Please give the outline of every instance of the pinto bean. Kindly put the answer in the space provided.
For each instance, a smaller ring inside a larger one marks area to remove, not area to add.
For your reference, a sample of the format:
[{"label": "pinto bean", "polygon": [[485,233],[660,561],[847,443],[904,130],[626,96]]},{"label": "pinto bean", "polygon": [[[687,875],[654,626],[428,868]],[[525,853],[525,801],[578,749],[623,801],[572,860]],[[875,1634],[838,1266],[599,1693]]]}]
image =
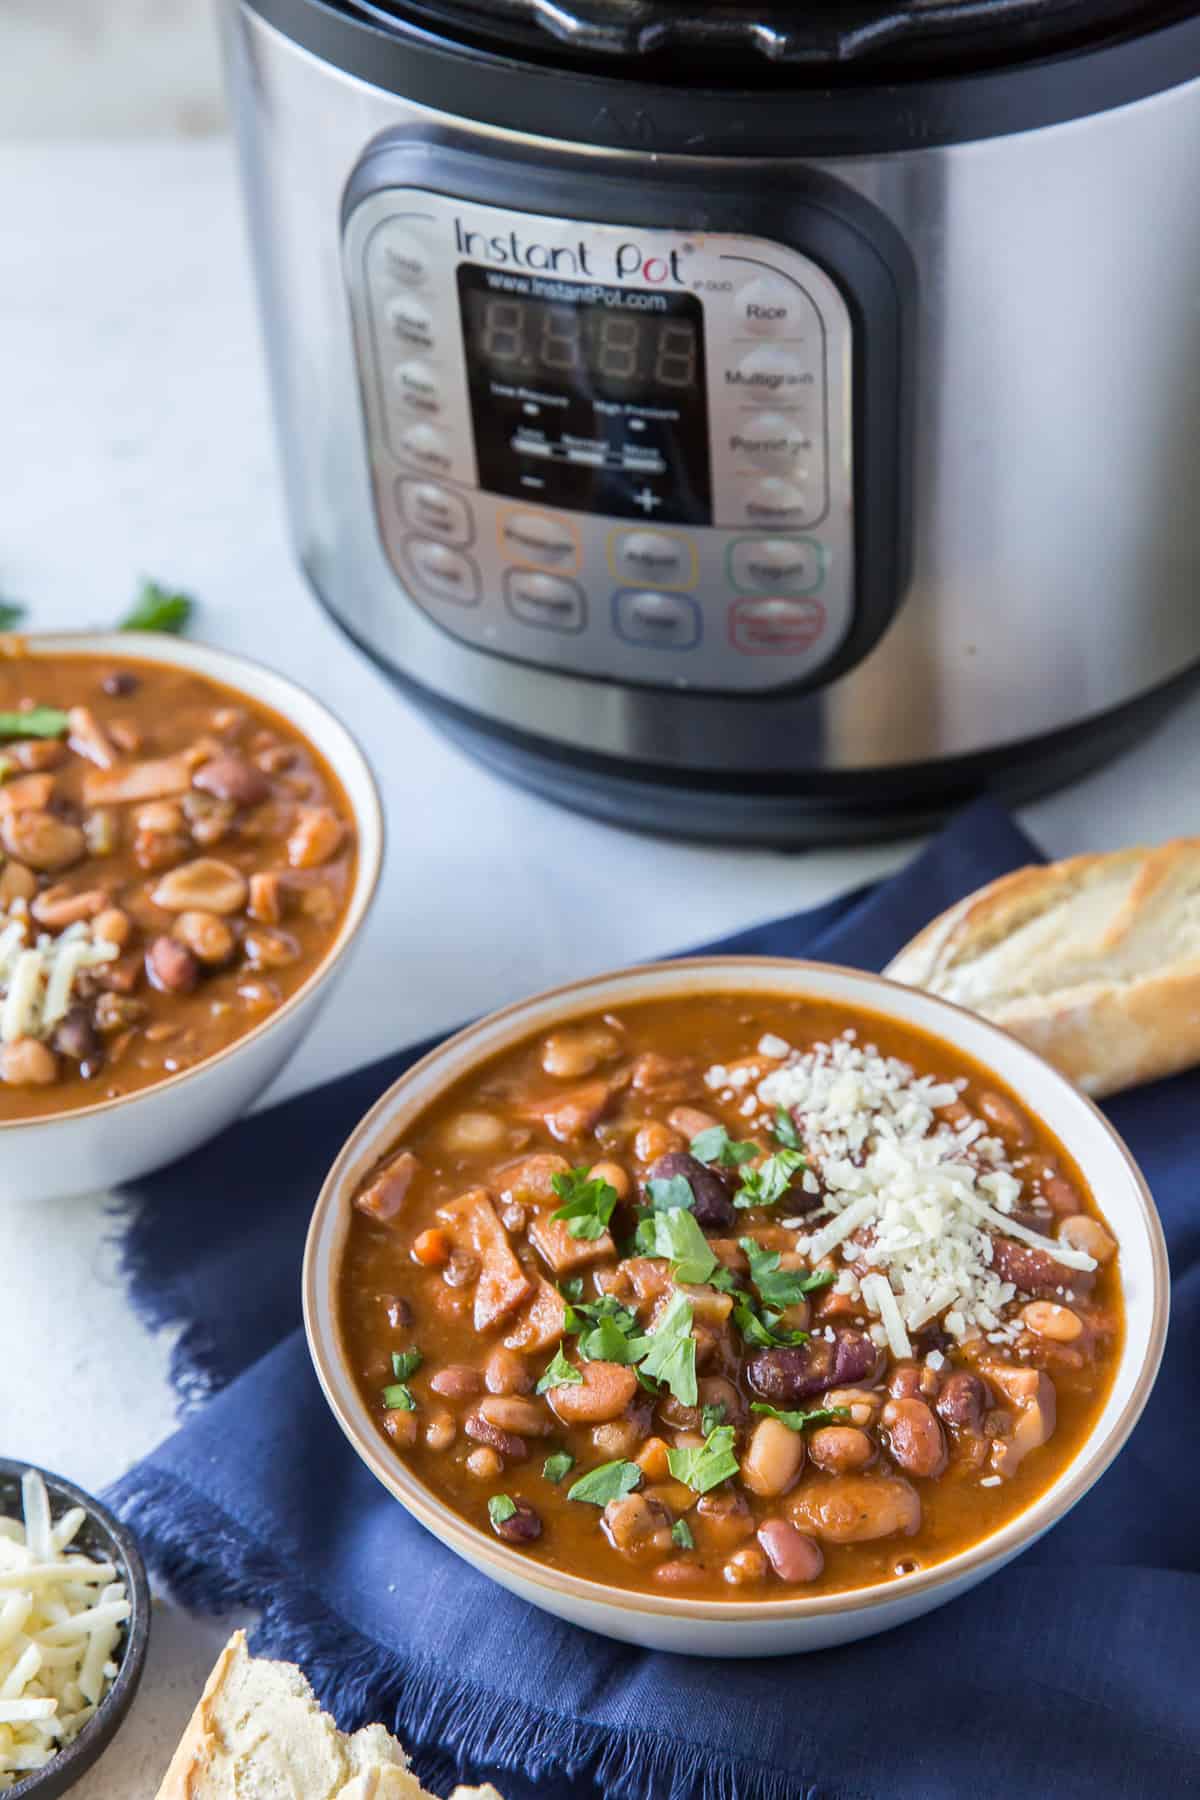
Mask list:
[{"label": "pinto bean", "polygon": [[1032,1130],[1025,1116],[1016,1105],[1005,1096],[991,1090],[980,1093],[977,1104],[979,1111],[987,1122],[1011,1143],[1023,1147],[1032,1142]]},{"label": "pinto bean", "polygon": [[503,1473],[504,1467],[503,1459],[491,1446],[482,1445],[467,1455],[464,1465],[476,1480],[494,1481]]},{"label": "pinto bean", "polygon": [[516,1510],[506,1518],[492,1521],[494,1533],[508,1543],[525,1544],[536,1540],[542,1533],[542,1523],[540,1517],[531,1504],[522,1498],[515,1501]]},{"label": "pinto bean", "polygon": [[729,1227],[736,1221],[737,1213],[725,1182],[690,1153],[682,1151],[672,1151],[658,1158],[651,1167],[648,1178],[656,1180],[681,1176],[689,1183],[694,1199],[692,1213],[703,1230],[717,1230]]},{"label": "pinto bean", "polygon": [[494,1449],[502,1456],[514,1461],[524,1460],[528,1454],[528,1448],[523,1438],[494,1423],[483,1415],[481,1411],[475,1411],[468,1416],[464,1424],[464,1431],[468,1437]]},{"label": "pinto bean", "polygon": [[389,1436],[399,1447],[408,1448],[415,1444],[418,1430],[418,1417],[415,1411],[404,1409],[390,1409],[383,1416],[383,1426]]},{"label": "pinto bean", "polygon": [[806,1452],[805,1440],[801,1433],[792,1431],[780,1421],[768,1416],[760,1419],[754,1428],[741,1463],[741,1478],[744,1485],[753,1493],[761,1497],[773,1498],[786,1492],[798,1478],[803,1466]]},{"label": "pinto bean", "polygon": [[658,1158],[683,1150],[679,1135],[658,1120],[649,1120],[638,1127],[634,1139],[634,1154],[638,1162],[644,1165],[653,1164]]},{"label": "pinto bean", "polygon": [[0,1047],[0,1082],[14,1086],[45,1086],[53,1084],[58,1078],[58,1061],[52,1050],[37,1039],[30,1037],[19,1037]]},{"label": "pinto bean", "polygon": [[215,858],[201,857],[182,864],[170,870],[154,888],[151,897],[156,905],[170,912],[181,913],[195,909],[226,915],[236,913],[245,906],[249,884],[239,868]]},{"label": "pinto bean", "polygon": [[132,926],[130,919],[120,908],[107,907],[95,916],[92,922],[92,934],[95,939],[113,944],[122,949],[128,942]]},{"label": "pinto bean", "polygon": [[549,1389],[548,1398],[555,1412],[564,1423],[602,1423],[621,1415],[637,1391],[637,1380],[632,1368],[620,1364],[601,1361],[589,1361],[581,1365],[582,1383],[565,1384]]},{"label": "pinto bean", "polygon": [[0,842],[9,856],[39,872],[57,872],[80,860],[87,849],[84,834],[79,827],[46,811],[23,811],[6,815],[0,821]]},{"label": "pinto bean", "polygon": [[266,927],[256,927],[245,933],[243,942],[248,962],[255,968],[285,967],[295,962],[301,954],[300,943],[290,933]]},{"label": "pinto bean", "polygon": [[601,1527],[613,1548],[636,1563],[656,1561],[672,1549],[671,1531],[672,1519],[669,1510],[661,1502],[641,1493],[631,1493],[608,1502],[601,1516]]},{"label": "pinto bean", "polygon": [[593,1426],[591,1434],[593,1446],[607,1460],[631,1460],[648,1431],[646,1424],[640,1415],[636,1417],[622,1417]]},{"label": "pinto bean", "polygon": [[[1086,1214],[1077,1213],[1062,1220],[1058,1233],[1060,1240],[1069,1247],[1090,1254],[1101,1267],[1110,1260],[1116,1252],[1116,1243],[1099,1221]],[[1075,1273],[1071,1271],[1073,1286]]]},{"label": "pinto bean", "polygon": [[255,805],[266,799],[270,791],[270,783],[262,771],[239,756],[228,754],[214,759],[201,765],[192,776],[192,786],[219,800],[229,801],[239,806]]},{"label": "pinto bean", "polygon": [[237,945],[234,934],[227,922],[216,913],[195,909],[180,913],[172,929],[172,935],[185,945],[200,962],[211,967],[221,966],[231,958]]},{"label": "pinto bean", "polygon": [[864,1468],[873,1460],[875,1453],[874,1443],[866,1432],[854,1426],[824,1426],[811,1433],[808,1448],[813,1464],[827,1472],[839,1474]]},{"label": "pinto bean", "polygon": [[484,1382],[490,1394],[499,1395],[529,1394],[535,1384],[534,1376],[524,1357],[516,1351],[499,1344],[490,1353],[484,1366]]},{"label": "pinto bean", "polygon": [[441,1136],[443,1146],[453,1154],[470,1154],[497,1149],[504,1142],[505,1128],[503,1121],[494,1114],[477,1111],[467,1111],[454,1116],[443,1129]]},{"label": "pinto bean", "polygon": [[1022,1310],[1022,1318],[1027,1327],[1037,1335],[1058,1343],[1070,1343],[1082,1334],[1083,1324],[1078,1314],[1067,1307],[1043,1300],[1029,1302]]},{"label": "pinto bean", "polygon": [[899,1534],[911,1535],[921,1527],[921,1503],[917,1492],[905,1479],[874,1475],[850,1474],[815,1482],[798,1491],[787,1504],[794,1524],[826,1541],[842,1544],[864,1542]]},{"label": "pinto bean", "polygon": [[425,1428],[424,1436],[427,1446],[436,1451],[441,1451],[450,1447],[457,1435],[457,1425],[452,1414],[445,1410],[439,1410],[431,1416]]},{"label": "pinto bean", "polygon": [[582,1079],[618,1054],[622,1043],[616,1032],[604,1025],[587,1025],[562,1030],[549,1035],[543,1043],[541,1062],[543,1070],[549,1075],[564,1079]]},{"label": "pinto bean", "polygon": [[171,937],[161,936],[152,941],[146,950],[145,961],[146,972],[153,986],[163,992],[180,993],[190,992],[196,987],[200,973],[200,965],[191,950]]},{"label": "pinto bean", "polygon": [[940,1474],[946,1465],[947,1453],[944,1437],[934,1413],[923,1400],[911,1398],[888,1401],[883,1410],[882,1422],[889,1434],[889,1446],[892,1457],[907,1474],[928,1479]]},{"label": "pinto bean", "polygon": [[789,1405],[822,1392],[835,1385],[863,1381],[872,1376],[879,1362],[879,1352],[868,1334],[849,1328],[837,1330],[834,1342],[819,1337],[802,1346],[776,1348],[758,1352],[747,1364],[746,1373],[750,1385],[760,1397],[776,1405]]},{"label": "pinto bean", "polygon": [[454,1364],[437,1371],[430,1379],[430,1389],[447,1398],[462,1399],[478,1395],[483,1388],[483,1377],[478,1370],[468,1365]]},{"label": "pinto bean", "polygon": [[951,1429],[977,1435],[982,1432],[984,1414],[990,1402],[985,1384],[978,1375],[964,1370],[955,1370],[946,1378],[936,1403],[936,1409],[939,1416]]},{"label": "pinto bean", "polygon": [[591,1166],[588,1172],[590,1179],[604,1181],[613,1188],[620,1200],[628,1199],[632,1185],[629,1175],[621,1165],[611,1160],[603,1160]]},{"label": "pinto bean", "polygon": [[768,1572],[769,1562],[764,1552],[757,1545],[740,1548],[728,1559],[722,1570],[723,1579],[731,1586],[753,1586],[764,1580]]},{"label": "pinto bean", "polygon": [[781,1519],[768,1519],[760,1526],[756,1536],[776,1575],[789,1584],[808,1583],[818,1578],[824,1569],[824,1554],[816,1540],[801,1531],[791,1522]]},{"label": "pinto bean", "polygon": [[548,1436],[554,1428],[554,1423],[546,1408],[534,1401],[514,1395],[500,1395],[492,1394],[481,1400],[477,1410],[479,1416],[502,1430],[520,1436]]}]

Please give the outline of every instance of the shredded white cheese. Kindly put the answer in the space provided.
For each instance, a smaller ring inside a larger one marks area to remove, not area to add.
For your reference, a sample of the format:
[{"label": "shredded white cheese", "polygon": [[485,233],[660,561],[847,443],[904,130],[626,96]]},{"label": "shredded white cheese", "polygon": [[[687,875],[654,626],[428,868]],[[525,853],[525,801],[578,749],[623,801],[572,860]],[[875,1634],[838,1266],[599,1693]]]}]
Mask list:
[{"label": "shredded white cheese", "polygon": [[24,902],[15,902],[7,915],[0,915],[0,1042],[9,1043],[23,1037],[47,1038],[70,1009],[75,984],[81,971],[113,960],[120,954],[117,945],[92,938],[88,924],[76,922],[56,936],[45,933],[34,935],[33,924]]},{"label": "shredded white cheese", "polygon": [[32,1470],[22,1480],[23,1521],[0,1516],[0,1792],[6,1791],[51,1761],[93,1715],[119,1670],[113,1656],[130,1609],[126,1589],[113,1566],[68,1550],[86,1517],[82,1508],[73,1508],[53,1524],[45,1484]]}]

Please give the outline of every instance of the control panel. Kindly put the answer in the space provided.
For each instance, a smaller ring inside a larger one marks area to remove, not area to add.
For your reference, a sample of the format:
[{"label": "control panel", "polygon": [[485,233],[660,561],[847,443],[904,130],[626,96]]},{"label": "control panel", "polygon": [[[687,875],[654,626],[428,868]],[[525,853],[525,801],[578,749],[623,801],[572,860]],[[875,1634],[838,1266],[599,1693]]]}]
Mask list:
[{"label": "control panel", "polygon": [[757,237],[587,223],[510,210],[409,186],[370,191],[346,218],[345,256],[382,543],[406,595],[451,635],[487,651],[584,675],[665,686],[749,693],[810,679],[835,655],[853,624],[855,600],[851,318],[840,287],[817,263],[793,249]]}]

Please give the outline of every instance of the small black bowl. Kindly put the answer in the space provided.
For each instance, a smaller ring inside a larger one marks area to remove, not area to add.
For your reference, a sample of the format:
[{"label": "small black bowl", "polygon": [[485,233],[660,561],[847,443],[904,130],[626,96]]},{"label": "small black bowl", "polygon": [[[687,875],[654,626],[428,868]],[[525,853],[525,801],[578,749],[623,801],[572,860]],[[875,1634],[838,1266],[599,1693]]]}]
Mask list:
[{"label": "small black bowl", "polygon": [[[78,1505],[88,1514],[72,1545],[95,1559],[111,1562],[124,1582],[132,1609],[116,1652],[119,1662],[118,1676],[103,1698],[96,1712],[71,1743],[59,1751],[47,1765],[5,1790],[4,1800],[59,1800],[100,1757],[123,1721],[133,1701],[145,1664],[150,1624],[151,1599],[143,1559],[131,1534],[99,1501],[70,1482],[47,1471],[38,1470],[47,1486],[53,1519]],[[0,1457],[0,1514],[21,1517],[21,1476],[34,1465]]]}]

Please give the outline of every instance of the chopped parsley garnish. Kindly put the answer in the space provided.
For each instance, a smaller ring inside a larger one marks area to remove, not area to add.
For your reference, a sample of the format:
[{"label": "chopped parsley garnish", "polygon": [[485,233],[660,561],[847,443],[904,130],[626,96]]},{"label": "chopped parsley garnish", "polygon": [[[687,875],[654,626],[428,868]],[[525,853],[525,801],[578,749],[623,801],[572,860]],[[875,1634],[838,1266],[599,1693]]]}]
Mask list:
[{"label": "chopped parsley garnish", "polygon": [[69,726],[68,714],[64,711],[49,707],[35,707],[27,711],[0,712],[0,738],[18,739],[35,738],[55,738],[65,735]]},{"label": "chopped parsley garnish", "polygon": [[685,1518],[680,1518],[673,1525],[671,1531],[671,1537],[674,1544],[684,1550],[690,1550],[695,1547],[693,1534]]},{"label": "chopped parsley garnish", "polygon": [[706,1436],[724,1422],[727,1408],[725,1402],[718,1402],[706,1405],[702,1408],[701,1421],[702,1429]]},{"label": "chopped parsley garnish", "polygon": [[132,608],[119,624],[119,630],[179,633],[185,630],[194,606],[194,600],[184,593],[170,590],[152,579],[145,579]]},{"label": "chopped parsley garnish", "polygon": [[391,1358],[393,1373],[398,1382],[406,1382],[421,1365],[423,1360],[422,1351],[414,1346],[404,1351],[394,1351]]},{"label": "chopped parsley garnish", "polygon": [[736,1168],[760,1154],[760,1146],[753,1142],[739,1142],[731,1139],[724,1125],[717,1125],[699,1133],[691,1142],[690,1151],[700,1161],[711,1166]]},{"label": "chopped parsley garnish", "polygon": [[569,1452],[556,1452],[545,1459],[542,1471],[544,1478],[553,1484],[559,1483],[574,1465],[575,1459]]},{"label": "chopped parsley garnish", "polygon": [[679,1209],[690,1212],[694,1205],[694,1193],[688,1180],[682,1175],[651,1179],[644,1185],[652,1213],[656,1213]]},{"label": "chopped parsley garnish", "polygon": [[644,1255],[664,1257],[671,1261],[675,1280],[695,1286],[707,1282],[719,1264],[692,1212],[673,1207],[670,1211],[655,1211],[645,1216],[639,1223],[637,1231],[637,1247]]},{"label": "chopped parsley garnish", "polygon": [[493,1527],[497,1527],[515,1515],[518,1510],[516,1504],[508,1495],[498,1494],[488,1498],[488,1513]]},{"label": "chopped parsley garnish", "polygon": [[848,1419],[851,1415],[848,1407],[820,1408],[809,1411],[797,1410],[780,1410],[766,1403],[756,1402],[751,1405],[751,1411],[775,1418],[792,1431],[799,1432],[807,1427],[822,1426]]},{"label": "chopped parsley garnish", "polygon": [[618,1199],[617,1191],[602,1179],[591,1179],[587,1167],[578,1167],[565,1174],[556,1174],[551,1179],[552,1190],[563,1203],[550,1217],[555,1221],[562,1221],[573,1238],[584,1240],[596,1240],[604,1234]]},{"label": "chopped parsley garnish", "polygon": [[673,1296],[658,1326],[652,1334],[634,1341],[633,1352],[646,1376],[667,1386],[676,1400],[687,1407],[696,1405],[698,1396],[695,1365],[696,1345],[692,1335],[693,1307],[687,1296],[677,1291]]},{"label": "chopped parsley garnish", "polygon": [[16,602],[0,600],[0,632],[7,632],[12,630],[25,618],[26,610],[25,606]]},{"label": "chopped parsley garnish", "polygon": [[677,1448],[666,1452],[671,1475],[701,1495],[738,1472],[739,1464],[733,1451],[734,1427],[725,1425],[716,1428],[709,1433],[703,1445]]},{"label": "chopped parsley garnish", "polygon": [[743,1174],[740,1188],[734,1197],[734,1205],[741,1209],[774,1204],[786,1193],[795,1175],[805,1166],[806,1158],[802,1151],[785,1148],[768,1157],[757,1169],[747,1169]]},{"label": "chopped parsley garnish", "polygon": [[561,1343],[554,1357],[537,1382],[535,1392],[540,1395],[555,1387],[582,1384],[584,1380],[582,1373],[567,1361]]},{"label": "chopped parsley garnish", "polygon": [[777,1141],[786,1148],[802,1152],[804,1148],[803,1141],[791,1116],[781,1104],[776,1109],[772,1126],[772,1132]]},{"label": "chopped parsley garnish", "polygon": [[383,1405],[389,1410],[399,1410],[409,1412],[416,1410],[416,1403],[407,1385],[400,1381],[384,1388],[382,1392]]},{"label": "chopped parsley garnish", "polygon": [[836,1278],[833,1270],[821,1270],[807,1273],[780,1269],[781,1253],[764,1250],[751,1237],[739,1238],[740,1248],[745,1252],[750,1264],[750,1275],[764,1306],[780,1310],[798,1303],[808,1295],[829,1285]]},{"label": "chopped parsley garnish", "polygon": [[562,1281],[559,1285],[559,1290],[563,1297],[570,1303],[578,1303],[582,1298],[584,1287],[584,1281],[582,1275],[577,1275]]},{"label": "chopped parsley garnish", "polygon": [[614,1500],[630,1493],[640,1484],[643,1472],[637,1463],[623,1460],[616,1460],[598,1466],[577,1480],[568,1491],[567,1499],[585,1502],[602,1507]]},{"label": "chopped parsley garnish", "polygon": [[578,1347],[581,1358],[588,1361],[608,1361],[627,1364],[634,1360],[630,1341],[638,1335],[639,1327],[636,1315],[610,1295],[601,1295],[595,1302],[568,1306],[564,1326],[568,1333],[578,1336]]},{"label": "chopped parsley garnish", "polygon": [[772,1310],[757,1311],[749,1300],[743,1299],[735,1304],[733,1311],[734,1322],[747,1344],[760,1348],[792,1347],[809,1342],[809,1334],[802,1330],[777,1330],[780,1314]]}]

